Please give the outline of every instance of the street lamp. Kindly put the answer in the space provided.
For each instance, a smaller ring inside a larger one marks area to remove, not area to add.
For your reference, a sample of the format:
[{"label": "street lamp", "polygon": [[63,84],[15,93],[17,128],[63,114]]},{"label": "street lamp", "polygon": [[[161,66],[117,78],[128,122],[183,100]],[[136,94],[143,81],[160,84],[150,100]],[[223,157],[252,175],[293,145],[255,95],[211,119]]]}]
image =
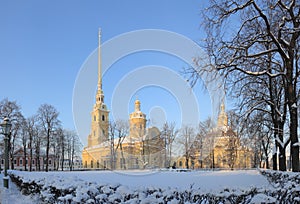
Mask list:
[{"label": "street lamp", "polygon": [[11,129],[12,125],[9,119],[6,117],[5,119],[4,117],[3,123],[0,124],[1,129],[1,134],[5,135],[4,136],[5,148],[5,159],[4,172],[3,183],[5,188],[9,188],[8,183],[7,170],[9,166],[9,161],[8,156],[9,158],[8,151],[8,142]]}]

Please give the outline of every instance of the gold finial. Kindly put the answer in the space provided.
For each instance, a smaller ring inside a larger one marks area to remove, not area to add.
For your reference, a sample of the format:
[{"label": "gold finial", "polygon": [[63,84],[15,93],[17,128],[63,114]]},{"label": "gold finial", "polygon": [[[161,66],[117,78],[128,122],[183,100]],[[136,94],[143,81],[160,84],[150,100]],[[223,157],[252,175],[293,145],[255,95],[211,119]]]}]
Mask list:
[{"label": "gold finial", "polygon": [[140,111],[140,102],[137,97],[136,95],[135,106],[135,111],[137,111],[135,112]]}]

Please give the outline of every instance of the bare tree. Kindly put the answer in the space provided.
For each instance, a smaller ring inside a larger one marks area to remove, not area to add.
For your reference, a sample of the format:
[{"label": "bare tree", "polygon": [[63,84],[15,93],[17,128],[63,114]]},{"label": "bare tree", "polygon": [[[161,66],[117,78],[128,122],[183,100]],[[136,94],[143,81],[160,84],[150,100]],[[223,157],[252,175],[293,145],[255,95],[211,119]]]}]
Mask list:
[{"label": "bare tree", "polygon": [[42,142],[41,140],[43,135],[42,128],[38,123],[36,127],[37,130],[35,134],[33,134],[33,138],[32,139],[34,152],[36,160],[35,165],[35,169],[39,171],[41,170],[41,161],[40,163],[41,156]]},{"label": "bare tree", "polygon": [[32,171],[33,152],[34,148],[34,137],[36,137],[38,133],[37,120],[37,116],[33,115],[35,116],[28,117],[24,122],[25,134],[29,135],[28,136],[28,140],[29,156],[30,159],[29,164],[29,171]]},{"label": "bare tree", "polygon": [[[70,171],[74,170],[74,160],[76,156],[80,151],[81,144],[80,144],[78,135],[77,135],[75,131],[69,130],[63,130],[65,149],[66,150],[62,151],[62,161],[64,158],[64,154],[67,154],[67,161],[68,159],[69,169]],[[61,168],[63,169],[63,164],[62,164]],[[61,162],[63,163],[63,161]]]},{"label": "bare tree", "polygon": [[[211,64],[225,77],[226,81],[230,80],[235,81],[245,77],[250,76],[254,78],[262,76],[267,76],[273,78],[278,78],[283,87],[284,93],[289,112],[291,149],[292,165],[293,171],[299,171],[299,162],[298,127],[298,118],[297,105],[299,94],[299,89],[298,80],[300,75],[299,66],[299,51],[300,5],[294,0],[289,1],[275,0],[268,1],[256,0],[248,0],[244,1],[228,0],[222,1],[212,0],[210,7],[206,9],[203,17],[205,26],[207,33],[206,47],[211,60]],[[272,59],[272,66],[264,66],[271,55]],[[265,86],[260,88],[266,89]],[[195,73],[199,73],[198,69]]]},{"label": "bare tree", "polygon": [[26,125],[26,120],[24,120],[21,126],[21,141],[23,149],[24,155],[24,161],[25,161],[24,163],[25,169],[23,170],[27,171],[27,168],[28,162],[31,162],[28,160],[32,158],[28,158],[27,151],[28,144],[29,140],[29,136]]},{"label": "bare tree", "polygon": [[204,168],[204,165],[213,167],[214,165],[214,146],[215,134],[213,133],[215,126],[213,119],[209,117],[204,121],[199,123],[197,129],[197,133],[193,146],[194,151],[199,151],[199,156],[198,160],[200,164],[200,168]]},{"label": "bare tree", "polygon": [[[237,104],[240,108],[240,112],[242,113],[242,117],[248,118],[252,114],[257,115],[257,111],[263,112],[259,114],[264,114],[264,117],[271,118],[272,123],[266,123],[271,125],[274,130],[273,132],[276,146],[279,146],[279,169],[285,172],[286,168],[286,159],[285,146],[280,146],[283,142],[283,138],[284,126],[286,120],[287,110],[287,98],[284,92],[284,87],[281,78],[274,78],[268,75],[257,76],[245,75],[241,73],[240,79],[235,78],[232,82],[228,82],[227,85],[230,84],[231,95],[235,98],[241,98]],[[277,63],[276,64],[273,56],[270,53],[267,57],[265,62],[261,60],[261,67],[269,67],[271,73],[272,67],[276,66],[279,70],[283,68]],[[277,169],[277,152],[274,156],[274,170]]]},{"label": "bare tree", "polygon": [[62,128],[61,127],[57,127],[57,128],[52,134],[51,140],[50,142],[50,146],[52,150],[54,157],[53,166],[54,164],[54,169],[57,170],[58,170],[61,163],[62,167],[61,169],[63,170],[64,153],[65,147],[65,136]]},{"label": "bare tree", "polygon": [[161,133],[163,138],[165,141],[165,151],[166,149],[165,156],[165,167],[170,167],[171,165],[172,155],[172,151],[173,143],[179,132],[178,128],[177,130],[176,127],[176,126],[174,122],[168,122],[164,123]]},{"label": "bare tree", "polygon": [[39,121],[45,135],[46,143],[46,158],[45,163],[46,161],[46,167],[45,171],[47,172],[48,171],[49,159],[49,153],[51,141],[51,137],[55,131],[60,125],[60,122],[58,118],[59,113],[58,112],[54,106],[48,104],[44,104],[40,106],[38,110],[38,115]]},{"label": "bare tree", "polygon": [[193,143],[195,140],[195,135],[194,128],[186,125],[182,127],[180,131],[180,138],[178,138],[179,145],[180,144],[181,144],[183,148],[183,154],[185,158],[185,164],[187,169],[191,168],[190,167],[189,165],[190,159],[191,159],[193,155],[192,156],[193,150]]},{"label": "bare tree", "polygon": [[109,132],[111,148],[111,168],[114,169],[116,168],[116,164],[117,152],[119,148],[122,156],[120,165],[122,169],[123,168],[126,169],[126,165],[124,155],[122,144],[126,136],[128,135],[129,131],[129,125],[127,121],[121,120],[117,120],[117,121],[109,123]]},{"label": "bare tree", "polygon": [[[6,98],[1,101],[0,102],[0,119],[2,120],[6,117],[7,117],[11,120],[12,124],[11,134],[9,136],[8,145],[9,149],[10,159],[12,161],[14,160],[14,154],[16,145],[18,145],[17,143],[20,138],[21,129],[24,118],[21,112],[21,108],[17,103],[16,101],[11,101]],[[11,162],[11,169],[14,169],[14,163],[15,162]]]}]

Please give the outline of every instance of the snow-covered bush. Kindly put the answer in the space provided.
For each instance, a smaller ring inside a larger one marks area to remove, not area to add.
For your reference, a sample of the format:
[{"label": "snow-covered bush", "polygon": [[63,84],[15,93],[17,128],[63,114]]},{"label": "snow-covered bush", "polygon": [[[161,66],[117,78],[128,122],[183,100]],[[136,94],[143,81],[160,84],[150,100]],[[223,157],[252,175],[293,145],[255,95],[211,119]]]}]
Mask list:
[{"label": "snow-covered bush", "polygon": [[272,171],[261,171],[261,174],[267,177],[271,184],[269,188],[259,188],[255,187],[245,190],[240,190],[232,188],[226,188],[218,192],[208,192],[196,187],[192,185],[188,189],[166,188],[147,187],[139,188],[131,188],[124,185],[116,184],[101,184],[94,182],[88,182],[83,180],[77,179],[70,181],[65,178],[59,176],[55,179],[48,181],[44,178],[33,180],[22,176],[18,176],[18,172],[12,171],[10,174],[11,178],[20,188],[23,193],[28,194],[38,194],[42,203],[72,204],[87,203],[93,204],[116,203],[167,203],[171,204],[176,203],[198,203],[209,204],[228,203],[228,204],[239,203],[299,203],[300,199],[300,186],[299,188],[300,175],[295,173],[287,173]]}]

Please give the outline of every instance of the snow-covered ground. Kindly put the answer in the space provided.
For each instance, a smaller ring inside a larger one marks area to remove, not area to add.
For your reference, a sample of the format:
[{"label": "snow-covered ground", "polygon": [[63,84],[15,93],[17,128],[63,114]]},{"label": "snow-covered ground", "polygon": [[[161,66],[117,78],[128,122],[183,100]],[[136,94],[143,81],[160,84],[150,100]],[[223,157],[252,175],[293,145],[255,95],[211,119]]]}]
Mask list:
[{"label": "snow-covered ground", "polygon": [[[15,185],[10,182],[10,190],[4,190],[1,181],[0,194],[2,203],[37,203],[38,195],[44,202],[55,203],[124,203],[191,203],[195,202],[200,203],[279,203],[277,195],[281,192],[275,184],[268,181],[270,173],[264,176],[257,170],[243,170],[239,171],[197,171],[185,172],[163,171],[104,171],[60,172],[35,172],[11,171],[10,174],[14,175],[21,183],[23,193],[39,192],[37,196],[33,197],[21,195]],[[300,191],[298,180],[292,182],[296,183],[296,187],[291,186],[291,190],[295,189]],[[291,198],[295,201],[300,198],[297,193]]]},{"label": "snow-covered ground", "polygon": [[270,188],[270,185],[267,179],[256,170],[241,171],[201,171],[183,172],[161,171],[101,171],[79,172],[33,172],[15,172],[15,174],[28,179],[37,180],[45,179],[48,184],[57,183],[61,185],[65,185],[69,187],[84,182],[95,182],[99,184],[110,184],[127,186],[132,189],[137,189],[145,187],[160,188],[177,188],[180,190],[188,189],[192,184],[194,188],[200,188],[204,191],[211,192],[218,192],[224,188],[247,189],[254,187]]},{"label": "snow-covered ground", "polygon": [[9,181],[9,189],[4,188],[3,185],[3,173],[1,173],[0,176],[0,203],[3,204],[33,204],[38,199],[37,196],[23,196],[17,187],[13,182]]}]

